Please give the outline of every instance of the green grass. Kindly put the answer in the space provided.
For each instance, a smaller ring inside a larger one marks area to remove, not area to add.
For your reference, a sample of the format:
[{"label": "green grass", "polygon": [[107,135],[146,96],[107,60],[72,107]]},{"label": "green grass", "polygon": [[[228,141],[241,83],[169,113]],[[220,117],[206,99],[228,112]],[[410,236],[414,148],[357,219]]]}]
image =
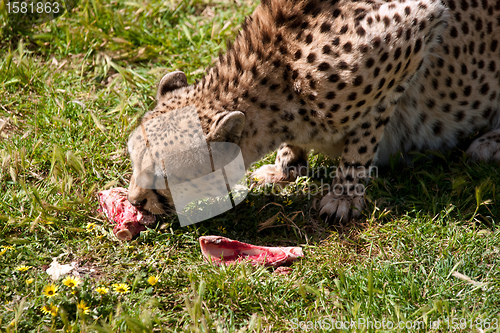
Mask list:
[{"label": "green grass", "polygon": [[[464,145],[446,154],[420,154],[412,166],[395,163],[379,170],[379,177],[369,185],[366,212],[362,219],[352,224],[328,226],[319,220],[307,195],[295,193],[307,193],[320,179],[305,177],[275,195],[264,195],[254,190],[240,206],[211,220],[181,229],[176,218],[165,218],[157,230],[148,230],[129,243],[121,243],[113,236],[109,222],[98,211],[96,191],[116,186],[127,186],[131,168],[125,147],[128,134],[137,124],[139,117],[154,105],[155,85],[166,71],[185,70],[191,83],[200,78],[219,51],[225,50],[225,40],[233,38],[245,16],[257,5],[251,1],[151,0],[140,2],[81,0],[74,9],[53,20],[33,26],[14,25],[6,19],[4,3],[0,2],[0,126],[0,316],[0,330],[8,332],[190,332],[290,332],[309,328],[313,331],[338,331],[327,326],[342,321],[421,321],[429,325],[440,320],[442,325],[433,331],[448,331],[448,324],[463,332],[476,331],[500,331],[500,234],[498,227],[500,212],[500,172],[497,164],[470,164],[463,155]],[[293,272],[286,276],[274,274],[272,270],[241,265],[229,268],[211,266],[202,259],[197,238],[211,233],[263,245],[302,245],[307,257],[293,265]],[[58,294],[49,300],[42,290],[52,282],[45,271],[55,256],[60,264],[76,263],[82,282],[73,291],[57,280]],[[123,295],[111,290],[114,283],[126,283],[131,291]],[[324,157],[310,156],[312,167],[329,164]],[[57,316],[43,313],[41,307],[52,304],[58,308]],[[105,296],[94,291],[99,286],[111,288]],[[147,280],[151,276],[159,276],[159,282],[152,287]],[[82,301],[89,307],[87,314],[76,306]],[[22,264],[31,267],[23,272],[17,270]],[[358,327],[360,331],[385,331]],[[274,161],[270,154],[265,163]]]}]

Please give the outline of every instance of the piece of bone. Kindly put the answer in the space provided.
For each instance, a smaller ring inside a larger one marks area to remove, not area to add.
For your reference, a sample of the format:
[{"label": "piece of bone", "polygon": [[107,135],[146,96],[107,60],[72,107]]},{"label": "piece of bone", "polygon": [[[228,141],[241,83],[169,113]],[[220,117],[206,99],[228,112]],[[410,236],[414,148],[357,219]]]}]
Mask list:
[{"label": "piece of bone", "polygon": [[46,271],[46,273],[50,276],[52,280],[56,281],[57,280],[62,276],[69,274],[71,272],[76,269],[76,262],[71,262],[71,264],[60,264],[57,262],[57,258],[53,258],[53,260],[50,266]]},{"label": "piece of bone", "polygon": [[247,261],[254,265],[261,265],[275,267],[288,264],[304,256],[303,252],[301,247],[271,247],[257,246],[233,240],[219,236],[201,236],[199,240],[203,256],[214,263],[219,264],[223,263],[227,265],[243,261]]},{"label": "piece of bone", "polygon": [[124,241],[128,241],[132,239],[142,231],[146,230],[145,226],[151,226],[155,221],[155,216],[137,208],[131,205],[127,198],[127,189],[119,187],[106,190],[104,190],[98,193],[99,197],[99,201],[102,211],[110,221],[113,224],[117,223],[114,227],[113,232],[117,238]]}]

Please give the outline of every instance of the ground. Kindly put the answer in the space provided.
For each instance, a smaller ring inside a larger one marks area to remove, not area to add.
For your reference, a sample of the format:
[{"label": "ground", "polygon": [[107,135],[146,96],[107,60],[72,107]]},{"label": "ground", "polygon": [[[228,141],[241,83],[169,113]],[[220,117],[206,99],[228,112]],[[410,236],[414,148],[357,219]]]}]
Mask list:
[{"label": "ground", "polygon": [[[316,218],[314,192],[320,177],[302,177],[282,191],[255,188],[242,205],[214,219],[182,229],[175,219],[166,219],[160,228],[142,233],[137,240],[124,244],[113,237],[110,225],[97,210],[97,190],[127,184],[131,169],[125,148],[128,135],[137,123],[138,117],[152,107],[156,84],[165,72],[179,69],[188,74],[189,83],[201,77],[204,69],[237,31],[245,14],[251,13],[255,2],[162,1],[137,2],[81,2],[71,13],[27,30],[13,32],[4,25],[0,45],[0,278],[0,326],[4,331],[23,332],[51,330],[75,332],[160,331],[236,331],[287,332],[315,326],[327,332],[332,320],[404,323],[408,325],[440,324],[439,332],[454,328],[464,332],[498,326],[500,293],[500,233],[498,229],[500,172],[497,164],[472,164],[463,156],[468,140],[446,155],[427,153],[418,155],[411,166],[395,162],[378,170],[378,176],[367,189],[367,211],[358,223],[329,226]],[[241,266],[226,269],[204,264],[196,238],[210,233],[262,245],[302,245],[307,258],[293,265],[291,275],[276,275],[269,269]],[[56,296],[48,298],[43,289],[52,282],[45,271],[55,256],[60,264],[76,263],[82,283],[73,289],[56,280]],[[311,166],[331,165],[323,157],[310,155]],[[113,284],[124,283],[131,289],[123,294],[114,290]],[[102,296],[94,290],[100,286],[110,290]],[[261,163],[271,163],[275,155],[269,155]],[[57,307],[57,316],[52,316],[52,307]]]}]

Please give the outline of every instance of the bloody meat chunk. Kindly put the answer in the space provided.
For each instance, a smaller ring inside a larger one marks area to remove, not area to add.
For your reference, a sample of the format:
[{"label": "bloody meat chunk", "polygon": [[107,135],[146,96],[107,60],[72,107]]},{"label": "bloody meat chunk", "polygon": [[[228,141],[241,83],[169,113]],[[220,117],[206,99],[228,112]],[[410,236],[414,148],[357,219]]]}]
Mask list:
[{"label": "bloody meat chunk", "polygon": [[128,241],[138,235],[142,231],[146,230],[146,226],[151,226],[155,221],[154,215],[139,209],[131,205],[127,198],[127,189],[119,187],[106,190],[104,190],[98,193],[99,197],[99,201],[102,211],[111,222],[113,224],[117,223],[114,227],[113,232],[118,239]]},{"label": "bloody meat chunk", "polygon": [[203,256],[207,259],[211,258],[212,262],[216,264],[226,263],[226,265],[242,261],[247,261],[254,265],[262,265],[275,267],[288,264],[304,256],[302,248],[298,247],[271,247],[255,246],[250,244],[244,243],[219,236],[201,236],[199,240]]}]

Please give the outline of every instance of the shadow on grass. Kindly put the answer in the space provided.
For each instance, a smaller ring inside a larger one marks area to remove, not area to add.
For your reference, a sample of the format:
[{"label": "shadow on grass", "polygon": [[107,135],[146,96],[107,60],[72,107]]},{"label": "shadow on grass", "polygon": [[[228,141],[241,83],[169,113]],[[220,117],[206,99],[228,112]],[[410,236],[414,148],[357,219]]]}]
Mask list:
[{"label": "shadow on grass", "polygon": [[388,166],[379,168],[379,178],[373,180],[367,190],[369,204],[367,211],[371,211],[385,208],[391,210],[389,216],[394,219],[413,212],[418,212],[434,218],[440,215],[465,223],[484,224],[484,228],[495,228],[496,218],[500,212],[497,187],[500,182],[500,174],[497,163],[472,163],[458,148],[444,154],[437,152],[413,153],[410,165],[394,161]]},{"label": "shadow on grass", "polygon": [[[436,152],[414,153],[410,164],[394,159],[388,166],[380,167],[378,171],[378,178],[374,178],[367,188],[366,208],[361,219],[345,223],[328,225],[319,218],[317,210],[321,195],[304,192],[296,193],[297,181],[282,189],[267,186],[268,191],[251,191],[245,200],[235,208],[209,220],[181,229],[176,217],[163,217],[157,230],[172,229],[179,232],[194,233],[201,235],[219,235],[259,245],[276,246],[291,246],[299,244],[318,244],[332,237],[348,246],[359,246],[359,235],[371,227],[383,225],[389,221],[398,220],[406,216],[418,220],[426,216],[432,219],[440,217],[440,221],[456,221],[460,224],[468,225],[472,228],[495,229],[500,211],[497,186],[500,182],[500,173],[495,163],[471,163],[458,148],[445,154]],[[306,189],[319,180],[306,177],[303,183],[299,185]],[[310,163],[332,163],[320,157]]]}]

